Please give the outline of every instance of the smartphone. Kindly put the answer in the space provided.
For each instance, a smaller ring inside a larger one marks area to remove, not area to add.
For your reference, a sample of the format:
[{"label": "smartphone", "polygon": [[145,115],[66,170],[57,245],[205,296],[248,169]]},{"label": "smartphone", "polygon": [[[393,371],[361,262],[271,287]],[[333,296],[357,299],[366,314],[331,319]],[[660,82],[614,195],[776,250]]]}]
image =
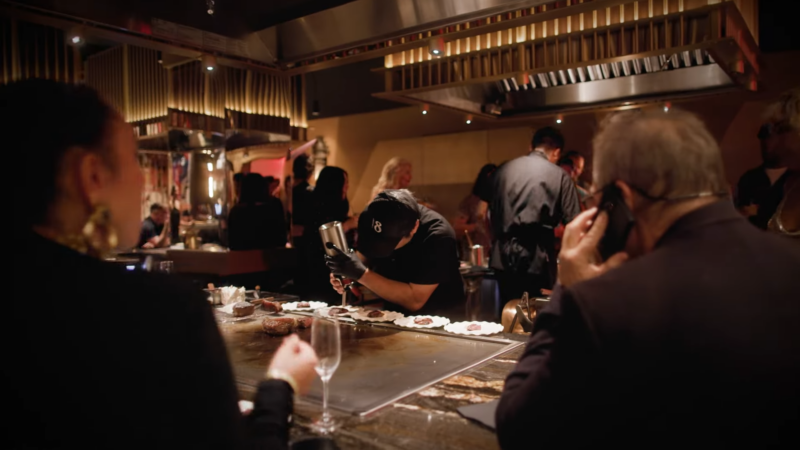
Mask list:
[{"label": "smartphone", "polygon": [[634,223],[634,216],[623,200],[620,189],[616,185],[612,184],[603,189],[598,214],[603,211],[606,211],[609,220],[605,232],[598,245],[598,249],[601,256],[604,261],[619,252],[624,250],[627,240]]}]

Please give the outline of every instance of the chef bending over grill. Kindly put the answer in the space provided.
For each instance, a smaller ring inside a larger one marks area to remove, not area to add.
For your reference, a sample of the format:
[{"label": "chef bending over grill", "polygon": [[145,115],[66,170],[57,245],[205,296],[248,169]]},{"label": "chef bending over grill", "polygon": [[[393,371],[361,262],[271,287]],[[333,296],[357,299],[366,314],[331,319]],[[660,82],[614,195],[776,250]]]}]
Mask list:
[{"label": "chef bending over grill", "polygon": [[365,286],[387,302],[386,309],[401,312],[405,314],[446,315],[451,318],[464,314],[465,297],[463,280],[459,272],[459,263],[455,233],[447,221],[439,213],[419,204],[408,190],[387,190],[378,194],[359,217],[357,252],[346,252],[341,249],[333,256],[326,256],[328,266],[332,272],[330,279],[334,288],[341,294],[344,288],[338,276],[355,281]]}]

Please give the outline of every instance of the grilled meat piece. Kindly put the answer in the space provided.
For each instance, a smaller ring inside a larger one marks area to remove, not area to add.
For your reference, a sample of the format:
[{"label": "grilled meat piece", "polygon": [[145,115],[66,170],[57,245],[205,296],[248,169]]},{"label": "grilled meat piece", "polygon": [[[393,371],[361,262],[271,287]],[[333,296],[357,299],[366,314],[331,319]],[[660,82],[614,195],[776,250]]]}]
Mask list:
[{"label": "grilled meat piece", "polygon": [[343,314],[349,312],[348,309],[339,307],[334,307],[329,310],[328,313],[329,316],[335,316]]},{"label": "grilled meat piece", "polygon": [[276,314],[282,312],[283,309],[282,306],[278,303],[262,300],[262,309],[264,309],[267,313],[272,314]]},{"label": "grilled meat piece", "polygon": [[303,318],[299,318],[295,319],[297,323],[297,328],[300,329],[304,329],[311,328],[313,322],[313,318],[309,317],[301,317]]},{"label": "grilled meat piece", "polygon": [[432,319],[431,319],[427,317],[418,317],[414,319],[414,323],[418,325],[429,325],[433,323]]},{"label": "grilled meat piece", "polygon": [[374,311],[370,311],[367,315],[368,317],[373,318],[383,317],[385,315],[384,312],[383,312],[379,310],[372,310]]},{"label": "grilled meat piece", "polygon": [[253,314],[256,306],[247,302],[238,302],[233,305],[233,313],[234,317],[243,317],[248,316]]},{"label": "grilled meat piece", "polygon": [[310,303],[308,302],[298,302],[296,306],[298,308],[308,308],[310,307]]},{"label": "grilled meat piece", "polygon": [[468,331],[476,331],[481,330],[481,325],[479,324],[471,324],[465,329]]},{"label": "grilled meat piece", "polygon": [[265,332],[273,336],[282,336],[290,334],[295,328],[297,324],[296,320],[292,318],[267,318],[262,321],[262,327]]}]

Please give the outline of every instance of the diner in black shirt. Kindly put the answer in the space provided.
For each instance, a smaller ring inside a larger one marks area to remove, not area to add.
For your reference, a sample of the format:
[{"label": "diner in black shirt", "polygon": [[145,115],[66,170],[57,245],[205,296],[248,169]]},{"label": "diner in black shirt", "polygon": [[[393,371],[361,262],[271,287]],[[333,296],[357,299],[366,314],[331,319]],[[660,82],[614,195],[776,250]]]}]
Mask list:
[{"label": "diner in black shirt", "polygon": [[139,241],[137,247],[142,248],[160,248],[169,245],[169,236],[165,231],[168,215],[166,208],[155,202],[150,208],[151,214],[142,223]]}]

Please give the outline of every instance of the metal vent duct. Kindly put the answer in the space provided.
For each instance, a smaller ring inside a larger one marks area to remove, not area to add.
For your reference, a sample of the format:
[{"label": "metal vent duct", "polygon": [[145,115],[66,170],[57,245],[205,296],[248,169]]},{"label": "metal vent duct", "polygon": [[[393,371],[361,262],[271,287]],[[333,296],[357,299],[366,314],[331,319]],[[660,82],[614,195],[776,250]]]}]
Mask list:
[{"label": "metal vent duct", "polygon": [[388,56],[385,70],[386,92],[375,96],[406,102],[418,102],[457,110],[467,114],[492,120],[575,110],[624,105],[630,103],[696,96],[738,88],[755,90],[759,67],[758,48],[734,2],[724,2],[686,11],[681,11],[589,29],[580,29],[562,34],[542,35],[552,22],[544,19],[524,29],[512,29],[520,34],[499,33],[495,36],[507,38],[502,45],[483,47],[467,46],[442,58],[423,58],[414,49]]}]

